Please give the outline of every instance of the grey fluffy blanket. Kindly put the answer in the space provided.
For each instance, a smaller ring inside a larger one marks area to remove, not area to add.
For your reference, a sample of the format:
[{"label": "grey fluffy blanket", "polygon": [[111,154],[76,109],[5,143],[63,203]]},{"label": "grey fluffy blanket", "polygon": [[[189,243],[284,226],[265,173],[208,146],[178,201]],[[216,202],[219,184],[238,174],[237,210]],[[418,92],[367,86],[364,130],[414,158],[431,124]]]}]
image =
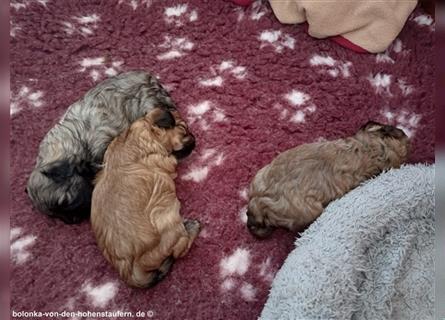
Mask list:
[{"label": "grey fluffy blanket", "polygon": [[296,242],[296,248],[290,254],[277,274],[272,286],[271,292],[261,315],[262,320],[279,319],[375,319],[432,319],[434,315],[434,166],[410,165],[397,170],[391,170],[371,180],[330,204],[318,220],[311,225]]}]

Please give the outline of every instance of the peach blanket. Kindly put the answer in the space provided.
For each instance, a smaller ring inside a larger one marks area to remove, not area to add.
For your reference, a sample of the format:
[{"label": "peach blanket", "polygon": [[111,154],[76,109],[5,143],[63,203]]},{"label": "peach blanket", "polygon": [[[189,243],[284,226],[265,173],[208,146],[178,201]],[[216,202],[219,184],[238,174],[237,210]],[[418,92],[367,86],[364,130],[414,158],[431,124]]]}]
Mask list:
[{"label": "peach blanket", "polygon": [[307,22],[309,25],[308,33],[315,38],[324,38],[332,36],[342,36],[354,44],[359,46],[367,51],[375,53],[384,51],[397,36],[403,27],[408,17],[416,6],[418,0],[358,0],[354,1],[348,0],[269,0],[272,8],[277,18],[281,23],[288,24]]}]

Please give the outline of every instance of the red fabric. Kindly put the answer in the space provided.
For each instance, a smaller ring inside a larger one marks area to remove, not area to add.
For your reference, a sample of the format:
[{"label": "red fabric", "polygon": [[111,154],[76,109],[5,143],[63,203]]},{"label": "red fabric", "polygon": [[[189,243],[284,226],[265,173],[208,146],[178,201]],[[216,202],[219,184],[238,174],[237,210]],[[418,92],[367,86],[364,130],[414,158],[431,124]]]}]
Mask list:
[{"label": "red fabric", "polygon": [[331,40],[342,46],[346,48],[354,51],[360,53],[370,53],[367,50],[353,43],[349,40],[345,38],[342,36],[333,36],[335,37],[330,37]]},{"label": "red fabric", "polygon": [[237,5],[243,6],[247,6],[251,5],[254,1],[255,0],[232,0],[233,3]]},{"label": "red fabric", "polygon": [[[387,60],[377,60],[375,55],[359,55],[330,41],[318,41],[311,37],[299,26],[284,26],[276,20],[267,3],[242,9],[228,1],[176,0],[154,1],[94,0],[62,1],[12,0],[10,54],[12,115],[11,120],[11,246],[11,309],[17,311],[114,311],[153,311],[153,319],[257,319],[268,296],[272,278],[294,246],[295,234],[282,230],[276,231],[269,239],[259,240],[250,235],[245,225],[245,191],[256,172],[280,152],[300,144],[350,135],[370,119],[400,126],[412,134],[410,163],[434,161],[435,106],[432,85],[435,81],[434,32],[409,20],[401,34],[399,50],[389,50]],[[200,219],[204,228],[186,257],[177,261],[169,275],[154,288],[145,290],[128,288],[98,250],[89,222],[68,226],[36,211],[24,191],[27,179],[34,165],[40,141],[70,105],[110,73],[136,69],[151,70],[166,85],[197,139],[197,149],[178,166],[177,190],[183,216]],[[200,182],[185,178],[192,172],[201,174]],[[165,15],[172,11],[180,15]]]},{"label": "red fabric", "polygon": [[[347,39],[342,36],[335,36],[327,38],[342,46],[343,47],[359,53],[369,53],[367,50],[353,43]],[[307,33],[309,29],[309,24],[306,22],[303,24],[306,31]]]}]

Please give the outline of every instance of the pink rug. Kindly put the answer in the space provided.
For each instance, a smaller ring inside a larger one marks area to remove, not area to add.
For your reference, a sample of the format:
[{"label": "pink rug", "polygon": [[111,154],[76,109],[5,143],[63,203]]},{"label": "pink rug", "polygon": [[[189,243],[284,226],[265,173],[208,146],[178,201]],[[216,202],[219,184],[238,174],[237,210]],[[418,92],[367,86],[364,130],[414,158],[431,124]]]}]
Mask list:
[{"label": "pink rug", "polygon": [[[328,40],[316,40],[306,35],[304,26],[283,26],[275,19],[267,3],[256,2],[247,9],[223,1],[99,0],[64,1],[60,0],[11,0],[11,177],[12,201],[11,232],[11,307],[13,311],[107,311],[148,312],[153,319],[256,319],[263,307],[274,275],[292,248],[295,235],[279,230],[269,239],[261,241],[253,238],[247,231],[245,224],[246,188],[257,170],[282,151],[299,144],[349,135],[370,119],[398,125],[412,138],[411,163],[434,161],[434,22],[420,10],[415,11],[399,37],[386,53],[378,55],[356,54]],[[101,80],[120,72],[135,69],[149,70],[157,75],[170,91],[181,113],[187,118],[197,139],[197,149],[179,168],[177,187],[184,216],[198,218],[205,225],[188,256],[177,262],[169,276],[152,290],[139,290],[126,287],[98,250],[88,222],[72,226],[50,219],[34,210],[24,191],[27,178],[33,167],[39,143],[45,134],[58,120],[68,106]]]}]

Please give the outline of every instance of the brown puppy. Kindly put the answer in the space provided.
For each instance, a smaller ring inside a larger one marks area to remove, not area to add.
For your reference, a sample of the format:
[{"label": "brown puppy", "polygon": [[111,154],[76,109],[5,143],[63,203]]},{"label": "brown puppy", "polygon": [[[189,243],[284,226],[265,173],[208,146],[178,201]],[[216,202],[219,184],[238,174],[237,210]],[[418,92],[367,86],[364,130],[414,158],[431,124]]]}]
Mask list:
[{"label": "brown puppy", "polygon": [[186,254],[200,230],[200,223],[196,220],[183,220],[180,214],[180,204],[176,196],[174,179],[176,174],[177,157],[188,156],[194,147],[194,138],[177,112],[159,109],[155,109],[143,118],[135,122],[111,143],[104,156],[104,168],[96,178],[92,199],[91,222],[99,246],[105,257],[118,271],[120,275],[130,286],[147,287],[154,285],[166,275],[175,259]]},{"label": "brown puppy", "polygon": [[247,224],[250,232],[257,236],[262,237],[268,236],[272,231],[274,227],[282,227],[295,231],[301,231],[316,219],[330,202],[340,197],[367,179],[380,173],[386,169],[399,167],[407,159],[408,149],[408,139],[403,131],[392,126],[384,125],[374,122],[369,122],[364,126],[353,136],[345,139],[307,144],[285,151],[257,173],[250,186]]}]

